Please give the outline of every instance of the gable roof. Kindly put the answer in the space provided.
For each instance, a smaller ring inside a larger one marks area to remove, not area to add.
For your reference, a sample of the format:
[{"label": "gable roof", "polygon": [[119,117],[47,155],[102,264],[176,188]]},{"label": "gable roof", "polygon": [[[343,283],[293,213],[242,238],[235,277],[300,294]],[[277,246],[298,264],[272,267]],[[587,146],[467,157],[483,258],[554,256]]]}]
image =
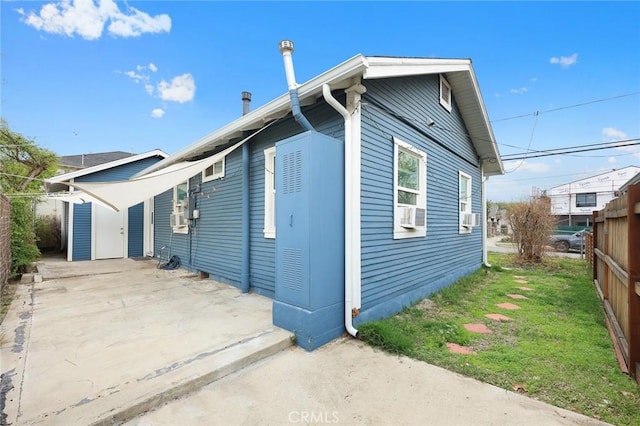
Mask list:
[{"label": "gable roof", "polygon": [[113,152],[108,152],[84,154],[71,155],[59,157],[59,165],[64,167],[77,168],[84,168],[91,167],[129,157],[136,155],[137,154],[121,151],[111,151]]},{"label": "gable roof", "polygon": [[156,156],[162,157],[165,160],[169,155],[158,149],[157,149],[140,154],[133,155],[123,158],[85,168],[53,177],[45,180],[45,186],[48,192],[54,192],[65,191],[69,189],[68,185],[61,183],[67,181],[83,176],[95,173],[112,168],[128,164]]},{"label": "gable roof", "polygon": [[[371,79],[423,75],[445,74],[475,149],[482,161],[486,175],[504,174],[504,170],[495,139],[473,69],[470,59],[447,59],[363,56],[359,54],[298,86],[298,94],[301,104],[311,104],[322,95],[322,86],[327,83],[332,90],[348,88],[353,84],[353,78]],[[289,94],[284,94],[196,141],[136,175],[138,176],[158,170],[180,161],[190,160],[212,151],[249,131],[260,128],[266,123],[282,116],[291,110]]]}]

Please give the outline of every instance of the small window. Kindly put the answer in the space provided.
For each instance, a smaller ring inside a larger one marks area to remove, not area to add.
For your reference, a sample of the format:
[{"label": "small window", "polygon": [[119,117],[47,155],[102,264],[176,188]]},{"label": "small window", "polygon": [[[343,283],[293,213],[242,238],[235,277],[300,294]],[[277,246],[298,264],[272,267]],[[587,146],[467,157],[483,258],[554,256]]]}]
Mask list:
[{"label": "small window", "polygon": [[418,237],[424,237],[426,233],[426,153],[394,137],[394,239]]},{"label": "small window", "polygon": [[440,74],[440,103],[447,111],[451,112],[452,108],[452,96],[451,87],[447,80]]},{"label": "small window", "polygon": [[265,162],[265,186],[264,209],[264,238],[275,238],[275,195],[276,191],[275,182],[275,168],[276,164],[275,159],[276,153],[275,146],[264,150]]},{"label": "small window", "polygon": [[597,200],[596,193],[583,193],[581,194],[576,194],[576,207],[596,207],[597,205]]},{"label": "small window", "polygon": [[205,169],[202,173],[202,178],[203,182],[205,182],[217,179],[223,178],[225,173],[225,157],[210,166]]},{"label": "small window", "polygon": [[459,206],[459,233],[470,233],[471,231],[472,220],[469,215],[472,213],[472,178],[467,174],[459,170],[459,200],[458,198]]},{"label": "small window", "polygon": [[173,208],[170,217],[170,225],[174,233],[187,234],[188,232],[188,222],[187,215],[189,198],[188,197],[188,181],[174,186],[173,203]]}]

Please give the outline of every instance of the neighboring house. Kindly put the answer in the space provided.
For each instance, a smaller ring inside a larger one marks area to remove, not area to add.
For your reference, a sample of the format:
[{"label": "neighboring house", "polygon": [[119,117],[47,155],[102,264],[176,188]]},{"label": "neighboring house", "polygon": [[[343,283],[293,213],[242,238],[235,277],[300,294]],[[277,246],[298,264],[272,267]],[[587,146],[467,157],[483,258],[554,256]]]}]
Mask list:
[{"label": "neighboring house", "polygon": [[[311,350],[344,333],[357,334],[356,325],[387,316],[479,269],[486,259],[484,182],[487,176],[503,174],[503,166],[470,60],[356,56],[307,82],[286,94],[234,121],[144,171],[128,183],[145,197],[140,180],[149,178],[147,187],[166,188],[166,177],[187,167],[199,167],[198,171],[172,181],[174,186],[155,197],[154,252],[168,246],[184,267],[236,287],[273,298],[273,324],[296,332],[298,345]],[[109,194],[129,194],[137,192],[108,186],[84,185],[86,189],[116,206],[126,206],[138,199],[119,200]],[[296,112],[297,98],[303,107],[303,117]]]},{"label": "neighboring house", "polygon": [[567,226],[592,226],[592,213],[596,210],[602,210],[608,202],[615,198],[622,185],[629,181],[632,177],[640,172],[640,167],[629,166],[621,169],[615,170],[554,187],[546,191],[546,195],[550,200],[552,214],[556,216],[558,225]]},{"label": "neighboring house", "polygon": [[[42,197],[37,200],[35,207],[35,213],[37,218],[44,221],[51,228],[51,232],[47,232],[43,235],[38,235],[39,239],[38,246],[43,249],[65,250],[66,245],[66,241],[58,236],[53,237],[53,233],[64,228],[63,217],[65,210],[65,202],[52,197]],[[62,175],[72,172],[133,156],[136,154],[119,151],[113,151],[111,152],[95,153],[64,156],[58,157],[58,168],[57,175]]]},{"label": "neighboring house", "polygon": [[628,187],[632,185],[635,185],[640,184],[640,172],[639,172],[625,183],[619,188],[620,193],[625,193],[628,191]]},{"label": "neighboring house", "polygon": [[[71,261],[144,256],[145,252],[152,252],[153,236],[153,199],[144,201],[121,212],[116,212],[95,202],[84,202],[72,192],[71,196],[54,198],[56,202],[64,204],[61,210],[61,240],[66,242],[67,260]],[[159,150],[155,150],[142,154],[121,156],[120,159],[80,169],[53,177],[44,181],[48,194],[64,193],[69,191],[69,186],[61,182],[98,182],[120,180],[126,180],[136,173],[167,157],[165,153]]]}]

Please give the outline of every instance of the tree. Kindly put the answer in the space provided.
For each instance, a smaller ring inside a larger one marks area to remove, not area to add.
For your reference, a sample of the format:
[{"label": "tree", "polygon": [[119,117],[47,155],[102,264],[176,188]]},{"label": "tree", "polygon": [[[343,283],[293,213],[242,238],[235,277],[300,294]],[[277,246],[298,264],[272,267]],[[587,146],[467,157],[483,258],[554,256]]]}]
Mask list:
[{"label": "tree", "polygon": [[11,238],[12,274],[20,273],[39,256],[34,228],[34,213],[33,204],[36,198],[27,194],[39,194],[43,193],[42,179],[53,176],[57,169],[57,157],[53,152],[37,146],[35,142],[11,130],[4,119],[0,119],[0,192],[9,195],[11,200],[10,230]]},{"label": "tree", "polygon": [[507,209],[507,214],[513,235],[513,240],[516,245],[519,258],[524,261],[537,263],[541,262],[549,242],[555,223],[555,219],[550,210],[549,198],[543,197],[539,197],[526,202],[512,203]]}]

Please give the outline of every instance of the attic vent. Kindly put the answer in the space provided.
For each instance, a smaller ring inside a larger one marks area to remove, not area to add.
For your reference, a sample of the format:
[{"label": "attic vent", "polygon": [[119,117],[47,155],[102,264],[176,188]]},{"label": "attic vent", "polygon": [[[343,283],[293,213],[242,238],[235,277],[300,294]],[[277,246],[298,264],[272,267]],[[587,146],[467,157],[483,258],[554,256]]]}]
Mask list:
[{"label": "attic vent", "polygon": [[452,94],[450,85],[443,75],[440,75],[440,103],[447,111],[451,112],[452,108]]},{"label": "attic vent", "polygon": [[296,192],[300,192],[302,189],[302,155],[301,151],[297,151],[283,155],[283,192],[286,194]]}]

